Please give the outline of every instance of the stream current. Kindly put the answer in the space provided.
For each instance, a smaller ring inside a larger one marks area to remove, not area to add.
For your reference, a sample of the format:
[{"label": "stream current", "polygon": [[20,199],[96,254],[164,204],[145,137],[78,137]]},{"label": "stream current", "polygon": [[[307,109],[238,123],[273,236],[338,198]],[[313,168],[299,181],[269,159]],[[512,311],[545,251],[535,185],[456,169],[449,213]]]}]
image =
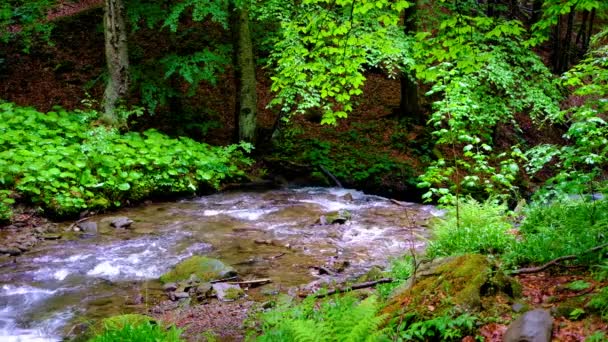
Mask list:
[{"label": "stream current", "polygon": [[[435,207],[410,203],[396,204],[384,198],[353,190],[332,188],[300,188],[252,192],[229,192],[175,202],[159,203],[123,210],[118,213],[93,217],[91,221],[98,223],[98,234],[68,233],[61,240],[49,242],[17,258],[0,260],[0,342],[31,341],[59,341],[80,324],[116,314],[145,311],[154,295],[161,293],[157,278],[181,260],[193,255],[209,255],[234,266],[243,278],[272,278],[274,285],[285,289],[306,284],[321,277],[313,271],[312,266],[339,264],[348,265],[340,276],[345,277],[361,275],[375,265],[385,266],[391,257],[402,255],[412,248],[422,249],[426,237],[425,220],[441,214]],[[345,224],[318,225],[319,216],[346,209],[352,216]],[[108,226],[112,216],[126,216],[134,221],[130,229],[115,229]]]}]

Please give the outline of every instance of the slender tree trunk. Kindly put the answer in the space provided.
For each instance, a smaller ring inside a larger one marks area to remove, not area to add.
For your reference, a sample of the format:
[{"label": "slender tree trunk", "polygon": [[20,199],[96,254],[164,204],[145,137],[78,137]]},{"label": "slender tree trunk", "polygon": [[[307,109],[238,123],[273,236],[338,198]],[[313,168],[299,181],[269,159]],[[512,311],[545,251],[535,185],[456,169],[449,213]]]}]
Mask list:
[{"label": "slender tree trunk", "polygon": [[564,40],[564,47],[563,49],[559,73],[563,72],[568,69],[570,61],[571,50],[570,52],[573,28],[573,24],[575,13],[574,7],[571,10],[568,16],[567,24],[566,33]]},{"label": "slender tree trunk", "polygon": [[236,126],[238,139],[256,144],[257,118],[257,100],[256,87],[255,64],[253,49],[253,43],[251,37],[249,22],[249,15],[247,7],[236,9],[236,19],[237,47],[236,51],[237,95],[238,99],[236,109],[237,113],[236,117],[237,121]]},{"label": "slender tree trunk", "polygon": [[552,58],[553,69],[555,73],[559,73],[561,57],[561,16],[560,16],[556,25],[554,28],[553,39],[553,49],[551,58]]},{"label": "slender tree trunk", "polygon": [[128,57],[127,34],[125,19],[125,9],[123,0],[105,0],[104,15],[104,25],[105,47],[106,60],[109,76],[103,99],[104,112],[101,118],[103,122],[109,125],[114,125],[118,122],[115,110],[118,102],[126,97],[128,91],[129,81],[128,72],[129,64]]},{"label": "slender tree trunk", "polygon": [[589,28],[586,36],[586,40],[583,47],[585,52],[588,50],[590,42],[591,37],[593,34],[593,26],[596,13],[596,8],[592,9],[589,21],[589,25],[588,26]]},{"label": "slender tree trunk", "polygon": [[536,23],[541,19],[542,15],[542,10],[543,0],[534,0],[532,4],[531,24],[535,24]]},{"label": "slender tree trunk", "polygon": [[[401,97],[400,102],[400,109],[401,115],[408,116],[414,119],[415,123],[420,123],[423,121],[422,112],[419,102],[418,84],[415,79],[408,72],[403,72],[400,78]],[[416,20],[417,4],[415,3],[407,9],[404,14],[405,15],[404,22],[404,30],[405,34],[414,34],[416,30]]]}]

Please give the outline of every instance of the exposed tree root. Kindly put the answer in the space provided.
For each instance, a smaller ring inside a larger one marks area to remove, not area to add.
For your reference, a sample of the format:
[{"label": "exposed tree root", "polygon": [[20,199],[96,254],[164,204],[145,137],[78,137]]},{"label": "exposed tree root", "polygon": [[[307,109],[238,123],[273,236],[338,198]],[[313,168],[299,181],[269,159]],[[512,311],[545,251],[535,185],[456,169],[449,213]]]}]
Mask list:
[{"label": "exposed tree root", "polygon": [[[523,268],[515,270],[510,273],[514,275],[540,272],[544,270],[553,266],[559,265],[559,262],[576,259],[580,255],[566,255],[568,256],[563,256],[552,260],[543,265],[537,267]],[[580,254],[585,254],[597,251],[602,249],[608,247],[608,243],[607,243],[591,248]]]}]

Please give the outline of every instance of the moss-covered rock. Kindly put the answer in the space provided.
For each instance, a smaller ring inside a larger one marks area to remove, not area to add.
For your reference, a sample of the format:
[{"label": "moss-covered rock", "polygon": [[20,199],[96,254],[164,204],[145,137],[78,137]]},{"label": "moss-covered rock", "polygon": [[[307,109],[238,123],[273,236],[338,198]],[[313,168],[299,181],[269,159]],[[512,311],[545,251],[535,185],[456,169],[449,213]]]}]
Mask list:
[{"label": "moss-covered rock", "polygon": [[[498,300],[489,297],[497,295],[508,297],[513,296],[517,287],[514,280],[506,276],[495,267],[485,256],[474,254],[439,259],[422,265],[417,272],[416,277],[394,291],[384,312],[393,315],[397,315],[405,310],[413,310],[424,317],[429,317],[443,314],[455,309],[468,312],[477,312],[484,310],[492,312],[497,310],[489,307],[504,302],[504,299]],[[503,305],[506,311],[510,310],[509,306]]]},{"label": "moss-covered rock", "polygon": [[183,281],[188,279],[193,275],[194,275],[203,282],[235,276],[236,272],[233,268],[216,259],[202,256],[193,256],[179,263],[171,270],[160,277],[161,282],[166,283]]}]

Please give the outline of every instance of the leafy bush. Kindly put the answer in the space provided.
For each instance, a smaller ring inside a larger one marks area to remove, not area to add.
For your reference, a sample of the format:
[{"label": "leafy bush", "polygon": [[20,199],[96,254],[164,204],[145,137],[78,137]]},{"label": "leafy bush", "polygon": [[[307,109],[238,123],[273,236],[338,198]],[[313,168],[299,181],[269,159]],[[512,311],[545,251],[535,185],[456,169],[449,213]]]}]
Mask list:
[{"label": "leafy bush", "polygon": [[405,256],[398,258],[392,260],[390,266],[388,270],[389,274],[389,277],[393,279],[391,283],[379,284],[376,288],[379,294],[383,298],[388,298],[394,289],[398,287],[407,281],[411,276],[414,270],[414,267],[412,257],[406,254]]},{"label": "leafy bush", "polygon": [[460,341],[465,336],[474,333],[475,328],[476,317],[466,313],[455,317],[450,315],[446,315],[435,317],[429,320],[419,321],[412,323],[401,323],[407,327],[398,333],[399,341],[427,341],[431,340],[438,341]]},{"label": "leafy bush", "polygon": [[258,341],[314,341],[318,342],[331,341],[374,341],[387,340],[380,326],[386,317],[377,315],[379,308],[376,298],[372,296],[360,302],[352,295],[345,296],[326,299],[319,303],[315,303],[315,298],[309,297],[299,304],[281,303],[274,309],[262,315],[262,335],[257,338]]},{"label": "leafy bush", "polygon": [[567,255],[579,255],[584,258],[583,252],[593,247],[606,242],[606,226],[608,222],[608,201],[604,200],[600,201],[587,202],[580,200],[572,200],[565,202],[558,202],[548,205],[535,205],[527,211],[525,219],[520,229],[522,237],[504,257],[505,264],[516,265],[535,263],[544,263],[556,258]]},{"label": "leafy bush", "polygon": [[183,341],[180,337],[181,331],[173,326],[168,329],[152,322],[146,322],[138,324],[124,324],[120,326],[106,327],[103,332],[89,340],[89,342],[113,342],[117,341],[130,342],[147,342],[151,341],[174,342],[179,342]]},{"label": "leafy bush", "polygon": [[512,227],[508,220],[508,214],[506,205],[502,204],[492,197],[484,202],[479,202],[471,198],[467,198],[459,204],[458,210],[455,206],[448,207],[446,217],[435,222],[433,228],[435,239],[430,242],[427,252],[429,256],[441,256],[468,253],[480,253],[501,254],[510,248],[515,243],[515,237],[507,232]]},{"label": "leafy bush", "polygon": [[608,321],[608,287],[603,287],[599,293],[593,296],[592,300],[588,303],[588,307],[599,312],[603,320]]},{"label": "leafy bush", "polygon": [[[133,200],[140,200],[150,195],[164,193],[192,193],[203,186],[218,187],[221,180],[240,175],[238,165],[250,162],[243,156],[240,147],[249,152],[250,146],[246,144],[223,147],[214,147],[185,138],[172,139],[154,130],[139,133],[131,132],[121,135],[117,130],[90,126],[96,112],[83,112],[69,113],[60,108],[44,114],[30,108],[18,107],[11,103],[0,103],[0,190],[17,192],[19,197],[58,215],[73,215],[85,209],[103,209],[113,206],[120,206]],[[5,194],[0,211],[5,214],[8,202]]]}]

